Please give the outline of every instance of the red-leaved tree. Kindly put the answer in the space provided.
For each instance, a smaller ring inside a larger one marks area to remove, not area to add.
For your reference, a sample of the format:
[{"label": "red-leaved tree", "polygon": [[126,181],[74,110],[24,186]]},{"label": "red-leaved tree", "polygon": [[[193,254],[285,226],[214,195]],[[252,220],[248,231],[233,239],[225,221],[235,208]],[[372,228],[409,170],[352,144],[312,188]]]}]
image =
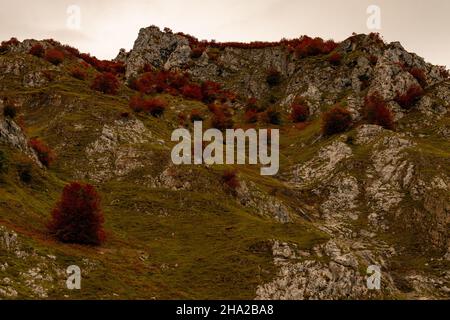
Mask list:
[{"label": "red-leaved tree", "polygon": [[150,98],[152,99],[145,100],[144,103],[144,111],[146,111],[152,115],[152,116],[157,117],[161,116],[164,112],[167,106],[167,102],[165,100],[158,98]]},{"label": "red-leaved tree", "polygon": [[349,111],[338,105],[337,105],[330,110],[322,115],[322,130],[325,135],[331,135],[347,131],[351,127],[352,123],[352,119],[351,114]]},{"label": "red-leaved tree", "polygon": [[70,75],[75,78],[81,80],[85,80],[87,77],[87,73],[86,71],[79,67],[76,67],[70,70]]},{"label": "red-leaved tree", "polygon": [[188,84],[190,85],[186,85],[180,90],[182,90],[182,94],[185,98],[195,100],[202,101],[203,99],[202,89],[199,85],[193,84]]},{"label": "red-leaved tree", "polygon": [[97,75],[92,84],[91,88],[94,90],[107,94],[116,95],[119,88],[119,81],[115,75],[115,74],[107,72],[106,72],[98,75]]},{"label": "red-leaved tree", "polygon": [[310,114],[309,108],[304,100],[301,99],[296,101],[291,105],[291,117],[292,121],[296,123],[303,122],[307,120]]},{"label": "red-leaved tree", "polygon": [[30,54],[35,56],[41,58],[43,57],[45,53],[45,49],[44,48],[41,44],[36,44],[32,46],[29,52]]},{"label": "red-leaved tree", "polygon": [[45,55],[45,59],[51,63],[55,65],[58,65],[62,63],[64,59],[64,53],[61,51],[57,49],[50,49],[46,51]]},{"label": "red-leaved tree", "polygon": [[70,243],[90,245],[100,245],[105,239],[105,234],[103,229],[104,217],[101,209],[100,198],[94,187],[89,184],[82,184],[78,182],[73,182],[65,186],[61,198],[56,205],[52,212],[52,216],[47,226],[50,233],[60,241],[66,243]]},{"label": "red-leaved tree", "polygon": [[418,81],[420,85],[424,88],[427,86],[427,77],[424,70],[416,67],[409,70],[409,73]]},{"label": "red-leaved tree", "polygon": [[398,93],[396,98],[395,99],[396,102],[404,109],[411,109],[414,105],[414,104],[420,100],[425,93],[423,89],[418,85],[413,85],[403,94]]},{"label": "red-leaved tree", "polygon": [[340,53],[335,52],[333,53],[332,53],[328,59],[329,62],[333,65],[337,66],[341,64],[342,56]]},{"label": "red-leaved tree", "polygon": [[37,138],[31,138],[29,142],[30,147],[35,151],[41,163],[48,168],[53,162],[56,158],[54,153],[44,142]]},{"label": "red-leaved tree", "polygon": [[365,98],[364,115],[367,121],[371,124],[378,125],[390,130],[394,129],[394,122],[392,113],[384,100],[378,92],[369,95]]},{"label": "red-leaved tree", "polygon": [[238,179],[237,171],[235,170],[227,170],[223,173],[222,178],[222,180],[225,186],[227,186],[230,190],[234,192],[240,187],[240,183]]}]

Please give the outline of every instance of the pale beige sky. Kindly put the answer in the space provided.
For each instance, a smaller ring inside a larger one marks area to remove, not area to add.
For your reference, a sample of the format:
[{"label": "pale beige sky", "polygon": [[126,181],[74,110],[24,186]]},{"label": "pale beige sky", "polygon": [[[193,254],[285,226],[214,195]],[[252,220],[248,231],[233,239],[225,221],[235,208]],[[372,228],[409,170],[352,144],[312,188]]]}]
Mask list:
[{"label": "pale beige sky", "polygon": [[[140,28],[154,24],[162,28],[167,26],[174,30],[189,33],[201,39],[215,39],[219,41],[249,41],[260,40],[275,41],[284,37],[293,38],[304,34],[342,40],[350,36],[352,32],[369,33],[367,22],[369,15],[366,11],[369,5],[378,5],[381,10],[381,33],[387,41],[399,41],[410,51],[416,52],[432,63],[450,66],[450,0],[275,0],[83,0],[0,0],[0,39],[9,39],[12,35],[22,40],[28,38],[42,39],[51,37],[102,58],[114,58],[121,47],[131,49]],[[77,5],[81,10],[81,30],[72,30],[67,27],[67,8],[71,5]]]}]

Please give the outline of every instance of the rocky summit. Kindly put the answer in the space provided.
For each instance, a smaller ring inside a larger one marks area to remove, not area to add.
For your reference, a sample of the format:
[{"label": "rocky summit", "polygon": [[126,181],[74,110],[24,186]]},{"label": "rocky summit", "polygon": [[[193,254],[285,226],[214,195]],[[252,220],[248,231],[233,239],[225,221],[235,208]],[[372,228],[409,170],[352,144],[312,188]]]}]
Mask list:
[{"label": "rocky summit", "polygon": [[[141,30],[131,52],[122,49],[114,61],[103,61],[53,40],[3,41],[0,50],[0,299],[450,299],[450,81],[447,70],[405,50],[399,42],[385,43],[378,34],[355,34],[339,43],[306,37],[274,43],[255,42],[247,44],[200,41],[191,36],[152,26]],[[280,170],[275,176],[261,176],[259,165],[173,165],[171,133],[178,128],[193,129],[193,121],[203,121],[204,128],[280,129]],[[75,180],[94,185],[100,196],[104,219],[105,241],[98,246],[61,242],[48,232],[48,223],[65,185]],[[81,290],[67,289],[68,266],[78,266],[81,271]],[[380,287],[371,288],[369,268],[379,266]]]}]

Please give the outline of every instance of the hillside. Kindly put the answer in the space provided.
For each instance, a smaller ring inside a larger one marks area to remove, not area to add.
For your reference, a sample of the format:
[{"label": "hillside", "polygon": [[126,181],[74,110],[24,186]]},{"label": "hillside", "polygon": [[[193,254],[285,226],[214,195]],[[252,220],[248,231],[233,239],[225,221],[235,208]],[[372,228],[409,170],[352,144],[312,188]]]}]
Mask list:
[{"label": "hillside", "polygon": [[[5,41],[0,50],[0,296],[4,299],[430,299],[450,299],[450,236],[450,80],[444,68],[429,64],[397,43],[386,44],[376,35],[355,35],[340,43],[323,42],[303,48],[306,39],[276,43],[224,44],[198,41],[191,36],[151,27],[142,29],[131,52],[121,51],[114,62],[99,62],[53,40]],[[225,105],[225,117],[235,128],[280,128],[280,172],[274,176],[261,176],[258,165],[236,165],[238,185],[233,188],[222,181],[228,165],[174,166],[171,160],[171,132],[182,125],[192,130],[191,115],[199,115],[207,126],[213,126],[219,112],[210,105]],[[64,244],[50,237],[45,226],[65,184],[79,180],[94,184],[101,195],[105,218],[106,242],[98,247]],[[323,135],[322,115],[338,103],[352,114],[352,126],[341,134]],[[388,129],[369,122],[364,111],[368,96],[380,95],[394,117],[395,125]],[[137,95],[137,88],[148,98],[160,98],[168,104],[162,115],[130,110],[130,100]],[[106,94],[90,88],[99,71],[114,70],[121,83],[116,94]],[[48,168],[28,142],[37,137],[52,149],[57,158]],[[69,291],[66,287],[66,267],[77,264],[82,270],[82,291]],[[370,265],[382,266],[382,290],[367,290],[366,269]],[[220,85],[210,100],[195,98],[192,87],[210,81]],[[65,53],[60,64],[29,53],[38,44],[46,50],[57,49]],[[308,120],[295,123],[291,119],[291,105],[300,99],[309,109]],[[419,87],[424,91],[403,103],[410,89]],[[177,87],[177,81],[189,81],[192,91]],[[86,74],[78,79],[73,76],[76,67]],[[4,110],[11,107],[18,112],[13,116]],[[157,87],[147,85],[151,78]],[[189,80],[179,76],[185,72]]]}]

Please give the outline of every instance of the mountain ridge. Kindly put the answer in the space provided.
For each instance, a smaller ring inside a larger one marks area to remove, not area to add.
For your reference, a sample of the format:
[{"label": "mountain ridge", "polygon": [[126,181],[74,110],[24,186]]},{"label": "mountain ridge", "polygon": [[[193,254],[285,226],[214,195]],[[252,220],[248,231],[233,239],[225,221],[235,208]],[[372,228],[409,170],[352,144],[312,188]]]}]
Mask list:
[{"label": "mountain ridge", "polygon": [[[0,90],[1,94],[0,147],[6,168],[1,174],[0,261],[0,296],[4,298],[155,298],[328,299],[449,298],[449,245],[450,121],[449,117],[450,85],[445,69],[427,63],[417,55],[406,52],[399,43],[386,44],[376,35],[355,35],[325,51],[321,42],[291,50],[286,47],[238,48],[212,44],[197,42],[187,36],[150,27],[142,29],[131,52],[122,51],[114,61],[102,64],[53,41],[26,40],[9,44],[0,56]],[[189,119],[181,121],[182,116],[200,115],[208,126],[213,126],[216,109],[201,99],[188,98],[181,88],[164,87],[159,91],[147,91],[144,97],[163,99],[168,105],[160,117],[130,110],[129,100],[138,94],[129,84],[145,76],[163,74],[162,70],[178,74],[187,73],[191,87],[211,80],[222,88],[213,104],[223,105],[235,127],[280,128],[280,173],[273,177],[261,177],[255,166],[237,166],[239,185],[233,190],[222,181],[227,166],[175,166],[170,162],[171,132],[181,126],[192,128]],[[64,184],[73,180],[83,180],[95,184],[102,196],[106,220],[107,242],[99,248],[59,244],[46,233],[45,224]],[[329,136],[322,131],[322,115],[337,103],[351,113],[353,124],[347,131]],[[365,112],[367,98],[379,94],[393,115],[395,128],[390,130],[368,122]],[[104,70],[116,71],[120,86],[116,95],[103,94],[90,88],[90,83]],[[38,136],[56,152],[57,160],[47,169],[39,160],[39,155],[26,142]],[[83,289],[78,292],[65,290],[65,269],[72,263],[83,269]],[[64,51],[65,59],[56,65],[28,53],[35,44]],[[366,268],[378,264],[382,270],[382,290],[369,291],[366,285]],[[299,98],[309,111],[308,121],[297,123],[292,122],[291,107]],[[425,91],[406,108],[400,104],[400,98],[417,85]],[[82,68],[87,74],[83,81],[70,75],[73,68]],[[3,115],[7,105],[13,105],[19,111],[15,118]],[[279,115],[277,124],[265,119],[271,109]],[[256,109],[256,122],[247,122],[246,111]],[[277,72],[276,82],[267,81],[272,69]],[[28,182],[23,179],[24,171],[32,177]]]}]

